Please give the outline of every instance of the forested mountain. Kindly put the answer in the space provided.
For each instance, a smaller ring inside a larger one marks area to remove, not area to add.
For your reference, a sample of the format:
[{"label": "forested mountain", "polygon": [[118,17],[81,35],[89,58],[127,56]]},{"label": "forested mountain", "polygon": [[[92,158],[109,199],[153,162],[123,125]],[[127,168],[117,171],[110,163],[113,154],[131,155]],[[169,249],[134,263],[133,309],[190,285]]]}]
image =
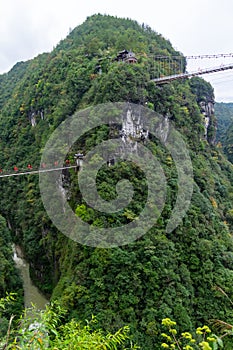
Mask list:
[{"label": "forested mountain", "polygon": [[[48,217],[41,200],[37,175],[0,178],[1,199],[0,213],[4,219],[1,232],[2,240],[7,239],[8,232],[4,222],[8,223],[12,240],[21,246],[30,265],[32,278],[42,291],[69,310],[69,316],[84,322],[94,314],[103,330],[114,332],[121,327],[129,324],[133,341],[146,350],[160,348],[161,319],[168,317],[177,320],[178,328],[192,331],[199,325],[217,318],[233,324],[233,310],[228,298],[220,290],[233,298],[233,243],[232,238],[233,216],[233,176],[232,167],[216,144],[216,119],[213,112],[214,94],[210,84],[199,78],[186,79],[158,86],[150,80],[162,74],[178,73],[180,65],[174,60],[172,72],[165,60],[162,65],[155,56],[173,56],[182,55],[173,49],[171,43],[145,25],[140,25],[132,20],[94,14],[72,31],[51,53],[43,54],[30,61],[18,64],[8,73],[0,76],[0,163],[2,174],[19,169],[26,169],[29,165],[37,170],[46,141],[59,124],[77,111],[102,103],[123,101],[148,107],[163,116],[166,123],[173,123],[188,147],[193,166],[194,188],[190,206],[181,224],[172,232],[166,232],[166,226],[173,210],[178,191],[176,167],[170,153],[162,144],[151,137],[148,147],[157,157],[165,175],[167,184],[165,205],[158,221],[145,235],[132,243],[114,248],[96,248],[76,243],[57,230]],[[100,169],[97,179],[99,192],[108,201],[116,196],[115,184],[123,177],[131,180],[136,192],[132,205],[124,211],[121,217],[108,216],[89,207],[79,193],[76,170],[70,170],[65,175],[69,205],[77,215],[90,224],[99,227],[114,227],[119,222],[131,222],[144,207],[146,189],[144,176],[132,162],[125,161],[110,167],[104,166]],[[74,154],[81,149],[84,154],[108,138],[112,128],[104,124],[77,142],[67,156],[70,163],[74,165]],[[6,291],[15,290],[14,283],[8,279],[10,256],[4,258],[6,266],[3,274],[5,281],[0,280],[1,297]],[[125,50],[133,52],[136,59],[132,65],[120,57]],[[233,340],[229,337],[225,342],[225,349],[232,349]]]},{"label": "forested mountain", "polygon": [[217,118],[217,122],[218,126],[217,131],[217,140],[224,143],[224,139],[229,128],[233,121],[233,103],[225,103],[221,102],[223,103],[215,103],[215,114]]},{"label": "forested mountain", "polygon": [[215,107],[215,111],[218,122],[218,127],[217,138],[221,143],[224,151],[228,159],[232,162],[233,162],[233,154],[232,156],[233,150],[232,148],[233,144],[233,103],[216,103]]}]

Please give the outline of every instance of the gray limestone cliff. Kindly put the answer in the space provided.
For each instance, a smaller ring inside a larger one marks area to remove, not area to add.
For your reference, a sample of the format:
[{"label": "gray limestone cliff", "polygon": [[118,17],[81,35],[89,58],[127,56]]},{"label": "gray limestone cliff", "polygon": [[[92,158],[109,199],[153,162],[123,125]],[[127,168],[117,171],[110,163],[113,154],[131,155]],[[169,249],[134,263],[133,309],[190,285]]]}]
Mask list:
[{"label": "gray limestone cliff", "polygon": [[204,137],[210,144],[214,144],[216,140],[216,132],[217,128],[216,123],[216,118],[214,112],[214,100],[210,99],[206,99],[199,102],[200,109],[203,116],[204,132]]}]

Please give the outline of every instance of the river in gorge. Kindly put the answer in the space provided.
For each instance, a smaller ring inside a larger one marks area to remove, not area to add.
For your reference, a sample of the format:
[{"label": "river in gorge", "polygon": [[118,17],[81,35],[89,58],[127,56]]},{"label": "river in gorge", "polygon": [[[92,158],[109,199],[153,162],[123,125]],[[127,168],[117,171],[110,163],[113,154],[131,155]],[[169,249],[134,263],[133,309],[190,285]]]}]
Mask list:
[{"label": "river in gorge", "polygon": [[32,283],[29,272],[29,265],[25,260],[23,257],[23,253],[21,248],[17,245],[13,245],[13,258],[15,262],[16,266],[19,270],[23,281],[24,297],[24,304],[25,308],[29,308],[32,307],[32,304],[35,305],[36,309],[40,310],[44,310],[46,305],[48,302],[44,295],[42,295],[36,286]]}]

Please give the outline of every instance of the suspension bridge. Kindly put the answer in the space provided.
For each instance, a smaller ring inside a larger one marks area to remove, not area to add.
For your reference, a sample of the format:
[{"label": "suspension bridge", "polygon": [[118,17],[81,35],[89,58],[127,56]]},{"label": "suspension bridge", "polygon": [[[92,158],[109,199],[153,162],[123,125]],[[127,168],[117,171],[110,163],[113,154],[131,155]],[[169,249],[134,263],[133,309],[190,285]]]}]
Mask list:
[{"label": "suspension bridge", "polygon": [[[165,56],[161,55],[155,56],[155,61],[159,62],[158,67],[158,73],[159,77],[154,78],[150,80],[158,84],[163,84],[168,83],[174,80],[189,78],[196,76],[200,76],[202,75],[220,72],[233,69],[233,63],[229,64],[222,64],[218,66],[206,68],[203,69],[199,68],[196,70],[189,72],[184,72],[182,67],[184,59],[189,60],[217,59],[231,58],[233,57],[233,53],[229,53],[225,54],[202,55],[180,56]],[[174,66],[176,63],[176,69],[179,73],[167,75],[164,75],[160,73],[163,69],[167,68],[168,72],[174,70]]]},{"label": "suspension bridge", "polygon": [[222,65],[217,67],[202,69],[196,71],[184,73],[176,74],[162,77],[153,79],[151,80],[153,81],[157,84],[162,84],[167,83],[174,80],[188,78],[201,75],[213,73],[233,69],[233,63],[229,65]]}]

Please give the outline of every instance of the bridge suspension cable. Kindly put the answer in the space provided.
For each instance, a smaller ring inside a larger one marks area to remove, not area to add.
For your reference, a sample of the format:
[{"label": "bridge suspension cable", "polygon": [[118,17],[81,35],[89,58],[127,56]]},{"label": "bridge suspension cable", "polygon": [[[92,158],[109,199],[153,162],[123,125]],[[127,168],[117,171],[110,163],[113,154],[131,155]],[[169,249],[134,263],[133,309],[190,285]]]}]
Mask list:
[{"label": "bridge suspension cable", "polygon": [[194,55],[190,55],[184,56],[186,55],[173,55],[169,56],[165,55],[158,55],[152,56],[156,59],[173,59],[178,58],[195,59],[211,59],[226,58],[233,57],[233,53],[221,53],[219,54],[208,54]]},{"label": "bridge suspension cable", "polygon": [[27,171],[19,171],[17,172],[4,174],[0,174],[0,178],[9,177],[17,176],[37,174],[48,172],[57,171],[59,171],[64,169],[68,169],[77,168],[77,165],[73,165],[75,166],[56,167],[57,168],[40,169]]},{"label": "bridge suspension cable", "polygon": [[216,59],[221,58],[226,58],[233,57],[233,53],[228,53],[224,54],[224,53],[222,54],[211,54],[197,55],[193,55],[185,56],[186,59],[212,59],[212,58]]}]

